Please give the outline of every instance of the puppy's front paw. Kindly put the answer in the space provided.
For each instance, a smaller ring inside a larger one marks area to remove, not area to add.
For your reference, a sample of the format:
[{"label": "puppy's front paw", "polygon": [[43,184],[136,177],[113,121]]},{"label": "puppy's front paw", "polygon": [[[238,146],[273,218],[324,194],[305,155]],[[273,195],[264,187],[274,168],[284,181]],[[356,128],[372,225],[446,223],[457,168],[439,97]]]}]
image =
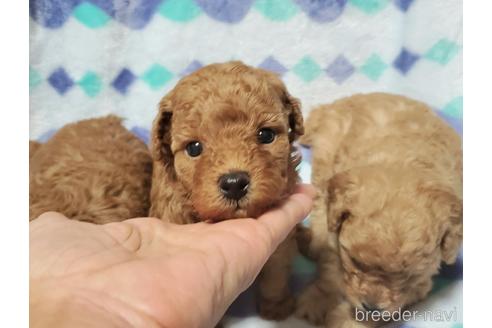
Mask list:
[{"label": "puppy's front paw", "polygon": [[274,320],[278,321],[286,319],[290,314],[292,314],[295,308],[295,299],[290,295],[278,301],[276,299],[275,301],[260,297],[258,300],[258,310],[261,317],[268,320]]},{"label": "puppy's front paw", "polygon": [[298,247],[300,253],[306,257],[313,259],[312,258],[310,249],[312,238],[312,234],[311,230],[305,227],[300,224],[299,223],[296,227],[296,240]]},{"label": "puppy's front paw", "polygon": [[298,297],[296,306],[295,315],[299,318],[306,320],[312,324],[317,325],[322,325],[325,321],[326,314],[330,305],[328,301],[328,297],[315,285],[311,285]]}]

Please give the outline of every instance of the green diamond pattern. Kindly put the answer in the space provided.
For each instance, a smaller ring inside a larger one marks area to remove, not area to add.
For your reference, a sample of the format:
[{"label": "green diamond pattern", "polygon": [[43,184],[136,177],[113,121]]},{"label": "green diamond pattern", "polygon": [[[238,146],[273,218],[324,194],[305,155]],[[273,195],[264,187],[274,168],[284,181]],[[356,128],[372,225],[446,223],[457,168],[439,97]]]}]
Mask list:
[{"label": "green diamond pattern", "polygon": [[102,83],[101,80],[95,73],[91,72],[87,72],[82,78],[81,80],[77,82],[78,84],[89,97],[93,97],[97,96],[100,92],[102,87]]},{"label": "green diamond pattern", "polygon": [[37,71],[30,67],[29,68],[29,88],[31,89],[35,87],[40,84],[42,80],[41,76]]},{"label": "green diamond pattern", "polygon": [[111,19],[106,13],[96,6],[87,2],[83,2],[74,9],[73,14],[76,19],[87,27],[95,29],[103,26],[107,24],[107,22]]},{"label": "green diamond pattern", "polygon": [[372,54],[360,68],[361,73],[365,75],[369,78],[374,81],[377,81],[388,67],[388,65],[384,62],[382,60],[378,55],[374,54]]},{"label": "green diamond pattern", "polygon": [[293,68],[292,71],[302,79],[307,82],[309,82],[313,80],[319,76],[321,72],[321,69],[319,65],[312,59],[308,56],[304,56]]},{"label": "green diamond pattern", "polygon": [[358,8],[367,14],[374,14],[378,12],[383,9],[388,4],[388,0],[349,0],[350,3]]},{"label": "green diamond pattern", "polygon": [[145,72],[141,78],[154,90],[158,90],[165,84],[173,77],[172,73],[162,66],[157,64],[154,64]]},{"label": "green diamond pattern", "polygon": [[462,118],[463,112],[463,97],[461,96],[455,98],[451,101],[443,108],[443,112],[450,116],[451,116],[455,118]]},{"label": "green diamond pattern", "polygon": [[453,42],[446,39],[442,39],[437,42],[434,45],[424,56],[426,58],[432,61],[434,61],[442,65],[446,65],[459,51],[460,47]]},{"label": "green diamond pattern", "polygon": [[289,19],[297,13],[297,8],[291,1],[279,0],[257,0],[254,5],[257,10],[258,10],[271,20],[276,21],[283,21]]},{"label": "green diamond pattern", "polygon": [[200,14],[201,12],[200,8],[191,0],[167,0],[161,5],[159,9],[159,13],[163,16],[169,19],[180,22],[186,22],[191,20]]}]

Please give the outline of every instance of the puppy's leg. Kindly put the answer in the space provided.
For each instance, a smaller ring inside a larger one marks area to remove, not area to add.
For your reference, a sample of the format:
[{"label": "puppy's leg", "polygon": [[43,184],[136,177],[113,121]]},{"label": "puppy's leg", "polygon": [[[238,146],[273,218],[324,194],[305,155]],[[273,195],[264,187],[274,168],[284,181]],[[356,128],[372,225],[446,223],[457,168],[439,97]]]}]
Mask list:
[{"label": "puppy's leg", "polygon": [[315,260],[318,256],[318,254],[313,254],[311,251],[310,246],[312,238],[312,232],[310,228],[306,227],[305,228],[302,224],[298,224],[296,227],[296,239],[299,252],[304,256],[312,260]]},{"label": "puppy's leg", "polygon": [[309,216],[310,224],[308,228],[298,228],[296,239],[297,237],[298,246],[302,254],[314,260],[318,259],[321,253],[329,247],[329,241],[327,219],[327,206],[326,204],[328,196],[326,191],[318,188],[316,196],[314,200],[313,209]]},{"label": "puppy's leg", "polygon": [[282,320],[286,318],[293,312],[295,305],[295,301],[289,290],[288,283],[293,259],[296,254],[296,243],[294,237],[294,232],[291,232],[285,241],[279,245],[277,249],[267,262],[264,267],[259,277],[259,296],[257,300],[260,316],[266,319],[273,320]]},{"label": "puppy's leg", "polygon": [[304,290],[297,300],[295,315],[300,318],[304,319],[313,324],[320,325],[324,323],[326,315],[336,307],[342,301],[341,293],[339,289],[341,282],[341,273],[338,266],[337,256],[333,251],[325,250],[320,255],[318,261],[318,276],[316,280]]}]

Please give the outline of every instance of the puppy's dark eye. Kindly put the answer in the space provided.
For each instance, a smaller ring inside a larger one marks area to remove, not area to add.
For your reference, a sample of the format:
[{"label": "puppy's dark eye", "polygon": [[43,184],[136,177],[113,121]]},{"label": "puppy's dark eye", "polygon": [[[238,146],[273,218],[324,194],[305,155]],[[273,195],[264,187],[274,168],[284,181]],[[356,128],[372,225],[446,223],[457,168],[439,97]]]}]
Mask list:
[{"label": "puppy's dark eye", "polygon": [[257,138],[259,142],[264,144],[268,144],[273,142],[275,138],[275,133],[272,129],[268,128],[263,128],[259,130],[257,134]]},{"label": "puppy's dark eye", "polygon": [[186,145],[186,151],[188,155],[192,157],[196,157],[200,155],[202,153],[203,149],[202,144],[198,141],[192,141]]}]

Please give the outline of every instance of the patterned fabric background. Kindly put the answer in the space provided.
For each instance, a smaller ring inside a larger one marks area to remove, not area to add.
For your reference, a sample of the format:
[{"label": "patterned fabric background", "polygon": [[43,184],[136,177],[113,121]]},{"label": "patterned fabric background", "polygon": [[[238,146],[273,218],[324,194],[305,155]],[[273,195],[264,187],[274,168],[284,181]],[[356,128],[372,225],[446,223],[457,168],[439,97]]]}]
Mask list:
[{"label": "patterned fabric background", "polygon": [[381,90],[405,94],[425,101],[445,115],[460,130],[462,110],[462,52],[461,1],[385,0],[164,0],[30,0],[31,34],[30,91],[31,97],[31,137],[38,138],[50,130],[71,121],[113,112],[126,117],[128,126],[148,127],[154,115],[157,100],[170,89],[180,77],[207,63],[239,59],[249,64],[270,69],[281,74],[293,94],[302,99],[306,115],[312,106],[354,93]]},{"label": "patterned fabric background", "polygon": [[[146,140],[159,98],[173,87],[179,78],[206,64],[236,59],[251,65],[265,68],[279,73],[292,94],[301,99],[307,116],[312,106],[359,92],[385,91],[403,94],[425,101],[461,133],[462,117],[462,0],[140,0],[30,0],[30,134],[32,139],[45,140],[57,129],[67,123],[81,119],[114,113],[124,117],[126,126]],[[405,327],[460,327],[462,320],[461,265],[461,261],[454,267],[445,269],[437,279],[439,290],[420,309],[451,310],[457,307],[458,315],[456,322],[413,322]],[[232,309],[232,314],[249,319],[234,319],[230,327],[308,327],[293,319],[279,325],[262,321],[238,309],[249,297],[247,292]],[[304,160],[302,171],[308,181],[309,162]]]}]

